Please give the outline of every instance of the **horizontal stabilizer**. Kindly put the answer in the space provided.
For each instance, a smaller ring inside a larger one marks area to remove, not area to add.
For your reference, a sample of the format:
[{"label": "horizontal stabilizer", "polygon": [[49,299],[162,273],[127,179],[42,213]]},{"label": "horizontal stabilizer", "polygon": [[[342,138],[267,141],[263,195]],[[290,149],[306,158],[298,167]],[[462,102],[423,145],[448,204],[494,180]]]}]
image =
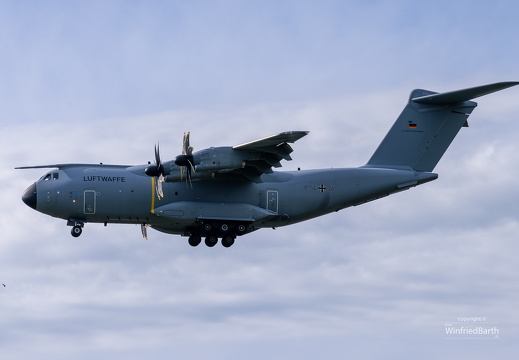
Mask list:
[{"label": "horizontal stabilizer", "polygon": [[412,101],[416,103],[438,105],[446,105],[466,101],[501,90],[514,86],[519,84],[519,82],[501,82],[497,83],[464,89],[460,90],[442,93],[436,93],[429,95],[412,98]]}]

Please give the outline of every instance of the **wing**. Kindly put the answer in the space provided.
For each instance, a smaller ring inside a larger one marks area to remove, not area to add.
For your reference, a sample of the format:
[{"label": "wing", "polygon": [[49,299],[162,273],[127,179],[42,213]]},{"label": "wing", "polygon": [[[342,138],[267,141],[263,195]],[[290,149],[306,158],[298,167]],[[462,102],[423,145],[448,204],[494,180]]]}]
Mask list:
[{"label": "wing", "polygon": [[310,132],[306,131],[293,131],[289,132],[285,132],[275,135],[264,138],[232,147],[236,150],[252,150],[263,151],[271,153],[279,153],[289,157],[287,160],[291,160],[289,156],[287,155],[293,151],[293,150],[287,153],[277,151],[280,144],[281,145],[286,145],[290,147],[287,143],[293,143],[301,138],[305,136]]},{"label": "wing", "polygon": [[262,174],[272,173],[272,167],[281,167],[280,161],[283,159],[288,161],[292,160],[290,154],[294,151],[288,143],[293,143],[310,133],[307,131],[292,131],[282,133],[239,145],[233,147],[232,149],[241,153],[247,154],[241,168],[232,170],[233,175],[239,175],[248,180],[256,181],[257,182]]},{"label": "wing", "polygon": [[114,167],[123,168],[127,168],[131,166],[132,165],[106,165],[101,163],[95,164],[70,163],[65,163],[67,164],[53,164],[47,165],[27,166],[17,167],[14,169],[32,169],[53,168],[64,169],[68,168],[77,167],[108,167],[112,168]]}]

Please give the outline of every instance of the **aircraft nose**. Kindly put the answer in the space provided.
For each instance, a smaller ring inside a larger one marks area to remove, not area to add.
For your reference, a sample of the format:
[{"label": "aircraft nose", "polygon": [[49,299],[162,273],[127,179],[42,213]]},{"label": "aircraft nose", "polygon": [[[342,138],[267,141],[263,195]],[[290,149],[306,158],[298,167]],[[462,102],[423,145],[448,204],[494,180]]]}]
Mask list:
[{"label": "aircraft nose", "polygon": [[36,209],[37,202],[36,183],[33,183],[32,185],[27,188],[22,196],[22,199],[25,204],[30,207],[34,209]]}]

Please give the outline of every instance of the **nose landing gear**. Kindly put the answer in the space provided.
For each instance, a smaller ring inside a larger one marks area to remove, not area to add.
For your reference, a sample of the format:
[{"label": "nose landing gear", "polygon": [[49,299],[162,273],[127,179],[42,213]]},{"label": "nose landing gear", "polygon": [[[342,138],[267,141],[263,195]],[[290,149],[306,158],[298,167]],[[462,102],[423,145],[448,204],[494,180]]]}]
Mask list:
[{"label": "nose landing gear", "polygon": [[72,220],[69,220],[67,223],[68,226],[72,226],[71,233],[72,236],[75,237],[79,237],[82,233],[84,225],[84,222]]},{"label": "nose landing gear", "polygon": [[82,230],[81,226],[76,225],[72,227],[71,233],[73,237],[78,237],[82,234]]}]

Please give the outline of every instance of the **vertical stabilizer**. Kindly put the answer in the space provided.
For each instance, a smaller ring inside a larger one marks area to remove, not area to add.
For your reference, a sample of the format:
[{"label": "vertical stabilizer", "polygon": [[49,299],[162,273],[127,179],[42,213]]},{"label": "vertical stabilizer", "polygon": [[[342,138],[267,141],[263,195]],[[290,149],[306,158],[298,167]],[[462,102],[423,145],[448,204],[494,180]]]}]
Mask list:
[{"label": "vertical stabilizer", "polygon": [[472,99],[519,84],[519,82],[501,82],[472,88],[439,94],[434,92],[418,89],[411,92],[408,103],[369,161],[366,165],[376,167],[410,167],[417,171],[429,172],[433,170],[461,128],[468,125],[467,119],[477,105]]}]

